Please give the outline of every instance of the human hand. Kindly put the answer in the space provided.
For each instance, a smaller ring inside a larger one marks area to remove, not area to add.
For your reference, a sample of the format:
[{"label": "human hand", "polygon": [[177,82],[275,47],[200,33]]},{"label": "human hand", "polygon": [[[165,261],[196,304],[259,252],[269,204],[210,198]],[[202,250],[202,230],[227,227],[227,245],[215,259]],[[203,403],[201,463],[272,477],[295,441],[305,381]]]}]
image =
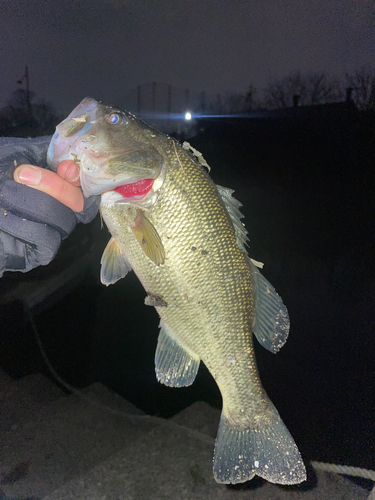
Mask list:
[{"label": "human hand", "polygon": [[[0,137],[0,278],[5,271],[17,271],[26,272],[40,265],[46,265],[55,257],[62,240],[69,236],[78,222],[87,223],[91,222],[97,214],[101,196],[83,197],[79,184],[78,167],[72,160],[61,162],[57,174],[49,168],[46,160],[50,137],[43,137],[32,139]],[[39,175],[32,186],[31,177],[26,175],[30,170]]]},{"label": "human hand", "polygon": [[84,200],[80,185],[79,167],[73,160],[65,160],[58,165],[57,173],[34,165],[27,164],[23,164],[17,167],[13,175],[15,181],[21,183],[50,195],[58,201],[62,203],[75,212],[82,212],[84,205]]}]

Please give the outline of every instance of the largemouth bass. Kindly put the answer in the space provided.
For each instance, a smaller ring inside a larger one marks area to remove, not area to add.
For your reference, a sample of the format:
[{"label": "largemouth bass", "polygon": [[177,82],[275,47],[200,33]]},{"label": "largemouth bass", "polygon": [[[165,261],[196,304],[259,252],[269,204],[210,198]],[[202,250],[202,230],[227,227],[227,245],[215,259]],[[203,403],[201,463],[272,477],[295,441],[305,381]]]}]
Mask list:
[{"label": "largemouth bass", "polygon": [[147,292],[145,303],[155,307],[161,319],[155,359],[156,375],[159,381],[171,387],[183,387],[193,383],[201,361],[206,365],[218,385],[222,395],[223,409],[215,445],[213,469],[215,480],[220,483],[237,483],[246,481],[257,475],[273,483],[288,484],[301,483],[306,477],[304,465],[294,441],[262,386],[257,369],[252,340],[253,332],[261,344],[276,353],[285,342],[289,331],[289,320],[286,308],[270,283],[263,277],[246,251],[247,232],[240,220],[239,202],[233,198],[231,190],[215,185],[206,171],[203,157],[186,143],[182,146],[172,138],[151,128],[128,112],[85,98],[57,128],[48,150],[48,162],[54,169],[63,159],[75,159],[80,165],[81,185],[85,197],[101,194],[100,212],[112,236],[104,252],[101,263],[101,281],[106,285],[112,284],[133,269]]}]

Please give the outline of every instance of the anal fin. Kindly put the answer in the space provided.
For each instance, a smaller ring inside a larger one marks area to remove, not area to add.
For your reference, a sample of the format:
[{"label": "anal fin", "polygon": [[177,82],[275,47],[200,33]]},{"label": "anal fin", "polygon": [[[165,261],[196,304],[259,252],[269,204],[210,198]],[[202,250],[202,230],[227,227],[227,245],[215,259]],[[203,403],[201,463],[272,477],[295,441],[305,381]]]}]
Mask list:
[{"label": "anal fin", "polygon": [[170,387],[182,387],[191,385],[194,381],[199,368],[200,358],[187,350],[169,331],[162,320],[160,324],[161,328],[159,335],[155,356],[155,370],[158,381]]}]

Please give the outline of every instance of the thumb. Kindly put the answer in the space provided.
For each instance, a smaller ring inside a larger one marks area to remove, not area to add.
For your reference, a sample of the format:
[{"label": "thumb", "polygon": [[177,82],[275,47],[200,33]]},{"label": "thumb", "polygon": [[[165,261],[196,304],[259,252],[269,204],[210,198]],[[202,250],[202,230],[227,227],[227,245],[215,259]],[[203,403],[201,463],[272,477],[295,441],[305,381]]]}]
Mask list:
[{"label": "thumb", "polygon": [[76,186],[80,186],[80,170],[78,164],[71,160],[64,160],[58,165],[57,170],[58,175],[72,184]]}]

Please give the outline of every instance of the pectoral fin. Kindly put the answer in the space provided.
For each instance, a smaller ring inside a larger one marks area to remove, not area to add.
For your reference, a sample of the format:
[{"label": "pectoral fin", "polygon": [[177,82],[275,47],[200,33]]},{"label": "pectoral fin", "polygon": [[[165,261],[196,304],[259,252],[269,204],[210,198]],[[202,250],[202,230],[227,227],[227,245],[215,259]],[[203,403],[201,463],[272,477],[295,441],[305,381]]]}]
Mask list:
[{"label": "pectoral fin", "polygon": [[168,330],[162,321],[160,324],[161,328],[158,339],[157,347],[155,355],[155,368],[158,381],[170,387],[182,387],[191,385],[193,383],[199,368],[200,358],[187,350]]},{"label": "pectoral fin", "polygon": [[165,259],[165,251],[160,237],[156,229],[144,214],[142,210],[138,209],[134,220],[130,227],[142,249],[149,259],[153,261],[158,266],[164,263]]},{"label": "pectoral fin", "polygon": [[103,253],[101,261],[101,282],[107,286],[114,283],[120,279],[126,276],[127,273],[132,269],[129,263],[116,240],[112,237],[108,243]]}]

